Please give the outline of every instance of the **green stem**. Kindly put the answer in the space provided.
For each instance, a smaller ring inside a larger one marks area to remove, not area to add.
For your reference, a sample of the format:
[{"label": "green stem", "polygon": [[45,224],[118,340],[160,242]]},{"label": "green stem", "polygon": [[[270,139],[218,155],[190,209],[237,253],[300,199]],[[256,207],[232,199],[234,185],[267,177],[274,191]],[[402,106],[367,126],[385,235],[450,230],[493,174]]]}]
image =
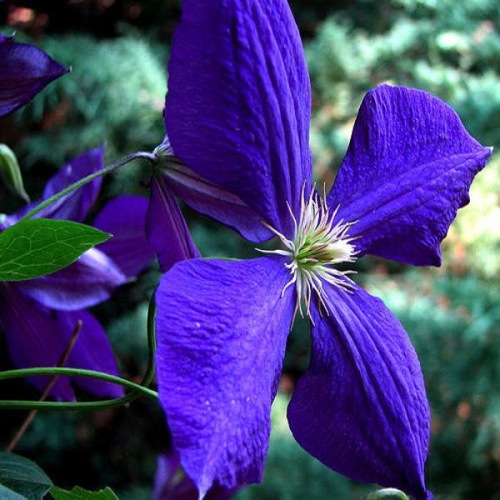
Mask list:
[{"label": "green stem", "polygon": [[125,379],[105,373],[87,369],[63,367],[37,367],[35,368],[29,368],[9,370],[0,372],[0,380],[5,380],[9,379],[48,375],[67,376],[74,376],[97,379],[116,384],[135,390],[146,396],[157,399],[158,395],[157,392]]},{"label": "green stem", "polygon": [[143,152],[137,152],[126,156],[96,172],[91,174],[68,186],[54,195],[45,200],[29,211],[22,217],[18,220],[24,220],[32,217],[49,205],[57,201],[64,196],[90,182],[100,177],[110,173],[124,165],[136,159],[143,158],[155,164],[158,160],[157,156],[151,153]]},{"label": "green stem", "polygon": [[149,302],[147,320],[148,352],[148,362],[146,372],[141,382],[141,386],[149,386],[149,385],[153,379],[155,371],[156,334],[155,326],[156,310],[155,294],[157,286],[155,288]]},{"label": "green stem", "polygon": [[126,397],[99,401],[79,402],[67,402],[45,401],[15,400],[4,400],[0,401],[0,410],[4,409],[13,410],[25,410],[29,409],[44,410],[71,411],[94,411],[123,406],[129,399],[127,395]]}]

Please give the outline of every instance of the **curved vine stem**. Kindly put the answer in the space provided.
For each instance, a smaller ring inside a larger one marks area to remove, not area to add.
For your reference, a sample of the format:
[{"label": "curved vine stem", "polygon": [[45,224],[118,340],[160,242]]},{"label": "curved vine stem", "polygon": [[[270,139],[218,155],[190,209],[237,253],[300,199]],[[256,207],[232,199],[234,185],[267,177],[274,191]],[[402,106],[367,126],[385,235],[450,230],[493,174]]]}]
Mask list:
[{"label": "curved vine stem", "polygon": [[105,167],[98,171],[88,175],[85,177],[63,189],[54,195],[48,198],[29,211],[22,217],[18,220],[20,221],[31,218],[52,203],[56,202],[61,198],[69,193],[98,178],[108,174],[128,163],[139,158],[148,160],[152,163],[156,163],[158,161],[158,157],[154,153],[141,152],[137,152],[128,155]]},{"label": "curved vine stem", "polygon": [[63,367],[38,367],[34,368],[29,368],[9,370],[0,372],[0,380],[5,380],[9,379],[48,375],[59,376],[74,376],[92,378],[124,386],[125,387],[136,390],[147,396],[156,398],[157,394],[156,392],[128,380],[102,372],[87,369]]},{"label": "curved vine stem", "polygon": [[6,400],[0,401],[0,409],[28,409],[72,411],[77,410],[97,410],[124,405],[142,395],[158,401],[158,393],[147,387],[153,379],[155,370],[154,357],[156,345],[154,320],[156,313],[156,306],[153,293],[149,303],[147,323],[148,343],[148,362],[146,372],[140,384],[135,383],[119,377],[91,370],[61,367],[44,367],[17,369],[0,372],[0,381],[15,378],[23,378],[28,376],[51,375],[57,376],[64,375],[94,378],[123,386],[133,390],[128,394],[120,398],[95,401],[71,402],[38,401],[16,400]]}]

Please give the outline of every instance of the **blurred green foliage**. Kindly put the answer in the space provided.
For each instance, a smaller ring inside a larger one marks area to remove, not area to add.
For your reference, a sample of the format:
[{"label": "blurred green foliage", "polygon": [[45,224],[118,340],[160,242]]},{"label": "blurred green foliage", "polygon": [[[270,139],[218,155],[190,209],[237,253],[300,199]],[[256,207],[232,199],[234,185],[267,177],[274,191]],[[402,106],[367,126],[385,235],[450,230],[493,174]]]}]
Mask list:
[{"label": "blurred green foliage", "polygon": [[500,341],[500,283],[485,283],[475,276],[454,277],[432,269],[425,272],[413,271],[396,277],[371,275],[366,281],[366,286],[371,293],[382,298],[387,305],[400,319],[408,331],[419,355],[425,377],[433,418],[431,449],[427,465],[429,481],[437,494],[437,498],[448,499],[476,498],[497,499],[500,491],[500,367],[499,361]]},{"label": "blurred green foliage", "polygon": [[443,254],[443,263],[442,270],[452,275],[459,276],[474,274],[488,282],[493,286],[499,282],[500,272],[500,205],[499,201],[500,185],[500,155],[493,156],[486,169],[477,176],[470,191],[471,203],[460,210],[442,246]]},{"label": "blurred green foliage", "polygon": [[163,139],[164,129],[162,113],[166,89],[166,71],[167,51],[166,46],[134,33],[103,41],[86,35],[61,35],[44,38],[39,45],[58,61],[71,68],[71,73],[55,81],[17,115],[20,127],[29,132],[24,137],[18,154],[22,157],[26,169],[40,161],[58,167],[70,158],[101,144],[105,143],[107,157],[111,159],[139,150],[152,150]]},{"label": "blurred green foliage", "polygon": [[264,483],[243,489],[234,496],[234,500],[267,500],[330,499],[354,500],[354,498],[364,499],[367,493],[374,489],[368,486],[358,487],[344,477],[331,471],[304,451],[295,441],[288,426],[286,418],[286,409],[290,398],[282,393],[277,396],[272,408],[272,432],[268,457],[264,474]]},{"label": "blurred green foliage", "polygon": [[[439,500],[474,498],[496,500],[500,499],[500,279],[500,157],[496,154],[472,185],[470,205],[461,210],[443,245],[443,267],[435,270],[413,270],[377,259],[365,258],[360,262],[358,279],[373,293],[383,298],[407,328],[421,360],[433,414],[433,429],[428,467],[429,483]],[[458,112],[469,131],[484,145],[500,147],[500,5],[497,0],[362,0],[358,1],[296,0],[290,2],[303,34],[313,90],[311,146],[315,160],[315,178],[330,185],[345,153],[357,110],[365,92],[383,81],[426,89],[448,102]],[[150,150],[163,139],[162,110],[165,92],[167,49],[158,39],[124,28],[121,36],[102,40],[85,35],[62,34],[43,38],[41,45],[53,56],[72,67],[72,73],[52,84],[16,118],[23,137],[16,150],[25,168],[43,164],[55,168],[83,150],[106,142],[109,160],[137,150]],[[52,477],[59,475],[67,481],[61,486],[114,487],[123,499],[146,498],[151,486],[156,454],[169,444],[161,410],[136,401],[131,407],[103,415],[39,415],[19,450],[47,464]],[[307,368],[309,352],[308,322],[299,318],[289,339],[281,393],[273,408],[273,436],[263,485],[247,488],[236,495],[237,500],[266,499],[288,500],[361,499],[369,490],[326,469],[295,445],[286,426],[284,409],[294,382]],[[146,312],[145,300],[150,296],[159,273],[155,267],[138,282],[118,291],[115,300],[94,310],[107,327],[125,376],[140,377],[146,362],[144,319]],[[185,209],[195,241],[204,255],[248,258],[257,255],[252,246],[230,231]],[[114,179],[110,192],[134,189],[141,174],[131,169]],[[89,455],[78,477],[61,472],[61,463],[73,461],[83,450]],[[158,26],[152,26],[151,33],[159,34]]]},{"label": "blurred green foliage", "polygon": [[496,0],[481,0],[468,2],[399,0],[375,2],[367,0],[359,3],[374,11],[369,23],[355,24],[359,16],[353,15],[353,8],[337,13],[320,25],[315,37],[307,43],[307,53],[314,93],[314,114],[312,128],[312,145],[319,176],[325,175],[325,170],[337,168],[347,146],[354,118],[364,93],[378,84],[387,82],[425,89],[447,101],[458,113],[473,136],[486,145],[497,147],[500,143],[500,60],[498,56],[500,52],[500,9]]}]

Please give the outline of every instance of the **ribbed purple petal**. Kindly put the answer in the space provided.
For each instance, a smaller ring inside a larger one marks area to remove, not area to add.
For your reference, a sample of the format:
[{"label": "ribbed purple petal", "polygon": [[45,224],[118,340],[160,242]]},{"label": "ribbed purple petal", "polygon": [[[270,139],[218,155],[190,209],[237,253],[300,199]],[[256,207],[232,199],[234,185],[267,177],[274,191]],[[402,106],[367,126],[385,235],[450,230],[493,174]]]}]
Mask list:
[{"label": "ribbed purple petal", "polygon": [[160,398],[183,468],[195,483],[203,496],[215,482],[227,488],[261,480],[267,450],[270,427],[270,407],[275,396],[287,338],[293,318],[295,299],[291,286],[282,298],[282,291],[290,276],[281,258],[261,258],[247,261],[190,260],[176,264],[161,280],[156,296],[157,365]]},{"label": "ribbed purple petal", "polygon": [[[82,319],[84,323],[74,348],[73,354],[66,365],[67,366],[100,370],[116,375],[118,371],[109,343],[100,325],[86,312],[65,313],[47,309],[22,294],[16,284],[0,283],[0,323],[4,332],[8,348],[13,364],[20,368],[43,366],[57,366],[66,349],[78,319]],[[122,390],[114,385],[106,382],[88,382],[81,379],[72,379],[97,396],[108,396],[115,397],[122,394]],[[50,393],[53,399],[71,401],[75,398],[69,377],[58,377],[56,382]],[[28,380],[42,393],[50,379],[50,377],[35,377]]]},{"label": "ribbed purple petal", "polygon": [[178,162],[170,164],[164,172],[167,184],[177,196],[195,210],[209,216],[238,231],[245,238],[251,241],[260,242],[267,240],[274,235],[262,223],[262,217],[253,209],[244,202],[237,196],[209,182],[188,167]]},{"label": "ribbed purple petal", "polygon": [[328,305],[326,315],[319,315],[316,304],[312,308],[312,350],[310,367],[297,385],[288,410],[288,419],[295,439],[312,455],[331,468],[357,481],[399,488],[421,500],[433,497],[426,491],[424,479],[424,465],[427,455],[430,433],[430,414],[421,371],[417,356],[403,327],[380,300],[371,296],[358,286],[350,293],[325,283]]},{"label": "ribbed purple petal", "polygon": [[351,229],[350,234],[361,238],[355,242],[360,255],[367,253],[416,265],[441,265],[440,244],[456,214],[458,209],[469,202],[468,190],[474,177],[485,165],[491,153],[490,149],[483,147],[468,134],[456,113],[439,99],[419,90],[383,85],[370,92],[364,99],[357,118],[349,148],[333,188],[328,197],[328,203],[334,207],[340,205],[338,216],[347,221],[358,221]]},{"label": "ribbed purple petal", "polygon": [[18,287],[28,295],[48,307],[67,311],[76,310],[92,306],[108,299],[117,287],[127,282],[128,279],[113,261],[105,254],[96,248],[92,248],[83,254],[76,262],[65,268],[50,275],[21,282]]},{"label": "ribbed purple petal", "polygon": [[163,271],[167,271],[175,263],[187,259],[199,257],[200,253],[193,242],[184,217],[172,192],[162,176],[155,174],[151,180],[151,188],[150,201],[146,217],[146,233],[150,243],[157,256],[160,267]]},{"label": "ribbed purple petal", "polygon": [[41,50],[29,44],[17,43],[6,37],[1,37],[0,42],[0,116],[4,116],[26,104],[39,92],[52,81],[70,71],[58,63]]},{"label": "ribbed purple petal", "polygon": [[[25,207],[12,216],[12,220],[16,220],[43,201],[82,178],[104,168],[104,149],[100,147],[88,151],[75,158],[59,169],[55,175],[46,183],[42,199]],[[102,177],[98,177],[77,190],[70,193],[40,211],[35,217],[72,220],[78,222],[83,222],[97,197],[102,183]]]},{"label": "ribbed purple petal", "polygon": [[141,196],[127,195],[121,195],[106,204],[97,216],[92,225],[97,228],[114,236],[99,246],[99,250],[103,252],[113,260],[127,277],[134,277],[144,270],[150,263],[154,256],[152,248],[146,237],[145,226],[147,208],[149,203],[147,198]]},{"label": "ribbed purple petal", "polygon": [[174,36],[169,66],[169,79],[165,113],[166,128],[176,155],[186,164],[200,175],[232,192],[257,211],[265,221],[287,235],[293,233],[293,224],[286,204],[287,200],[295,214],[299,210],[301,188],[311,182],[311,156],[308,143],[311,98],[309,80],[299,32],[286,0],[267,2],[248,0],[237,2],[221,0],[186,0],[183,4],[182,18]]}]

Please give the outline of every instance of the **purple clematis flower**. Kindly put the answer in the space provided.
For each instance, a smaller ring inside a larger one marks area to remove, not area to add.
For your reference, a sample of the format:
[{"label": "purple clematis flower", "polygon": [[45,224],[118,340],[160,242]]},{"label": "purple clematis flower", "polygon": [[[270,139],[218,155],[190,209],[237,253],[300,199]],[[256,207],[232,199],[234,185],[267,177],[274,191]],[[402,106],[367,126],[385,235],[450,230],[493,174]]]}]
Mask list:
[{"label": "purple clematis flower", "polygon": [[[99,213],[94,222],[94,226],[113,235],[110,240],[86,252],[72,265],[50,275],[31,280],[16,282],[0,282],[0,321],[13,364],[18,367],[57,366],[79,319],[84,322],[66,366],[98,370],[115,375],[120,374],[111,346],[103,328],[87,308],[106,300],[117,287],[128,282],[148,265],[154,255],[145,237],[144,220],[148,201],[141,196],[123,195],[108,202]],[[97,198],[103,179],[99,178],[38,212],[37,217],[83,221]],[[89,151],[74,159],[57,172],[48,182],[43,193],[42,201],[83,177],[103,168],[103,148],[97,148]],[[119,397],[124,394],[122,388],[113,384],[86,378],[59,377],[50,394],[57,400],[75,400],[72,383],[99,397]],[[1,219],[0,231],[14,224],[37,202]],[[29,380],[41,392],[48,382],[44,376]]]},{"label": "purple clematis flower", "polygon": [[369,92],[361,104],[351,141],[332,190],[322,198],[312,183],[312,160],[308,142],[311,97],[309,78],[298,31],[286,0],[212,0],[184,0],[182,17],[173,40],[165,115],[167,129],[176,156],[198,176],[234,195],[259,215],[259,228],[247,219],[245,233],[235,217],[231,222],[243,234],[277,236],[281,246],[264,257],[243,261],[191,259],[176,263],[163,277],[157,291],[157,368],[160,398],[182,466],[203,497],[215,483],[225,488],[261,481],[270,433],[270,408],[276,393],[288,334],[297,311],[310,317],[312,341],[311,364],[296,386],[288,411],[289,425],[298,443],[327,466],[357,481],[398,488],[419,499],[433,498],[425,484],[424,470],[430,435],[430,413],[418,358],[402,325],[380,300],[367,293],[348,276],[358,258],[370,254],[414,265],[440,265],[440,245],[459,208],[469,203],[468,190],[475,175],[484,167],[492,151],[471,138],[450,106],[423,91],[383,85]]},{"label": "purple clematis flower", "polygon": [[0,117],[8,114],[28,103],[47,85],[52,81],[70,71],[54,60],[44,52],[33,45],[14,42],[12,38],[0,34]]}]

